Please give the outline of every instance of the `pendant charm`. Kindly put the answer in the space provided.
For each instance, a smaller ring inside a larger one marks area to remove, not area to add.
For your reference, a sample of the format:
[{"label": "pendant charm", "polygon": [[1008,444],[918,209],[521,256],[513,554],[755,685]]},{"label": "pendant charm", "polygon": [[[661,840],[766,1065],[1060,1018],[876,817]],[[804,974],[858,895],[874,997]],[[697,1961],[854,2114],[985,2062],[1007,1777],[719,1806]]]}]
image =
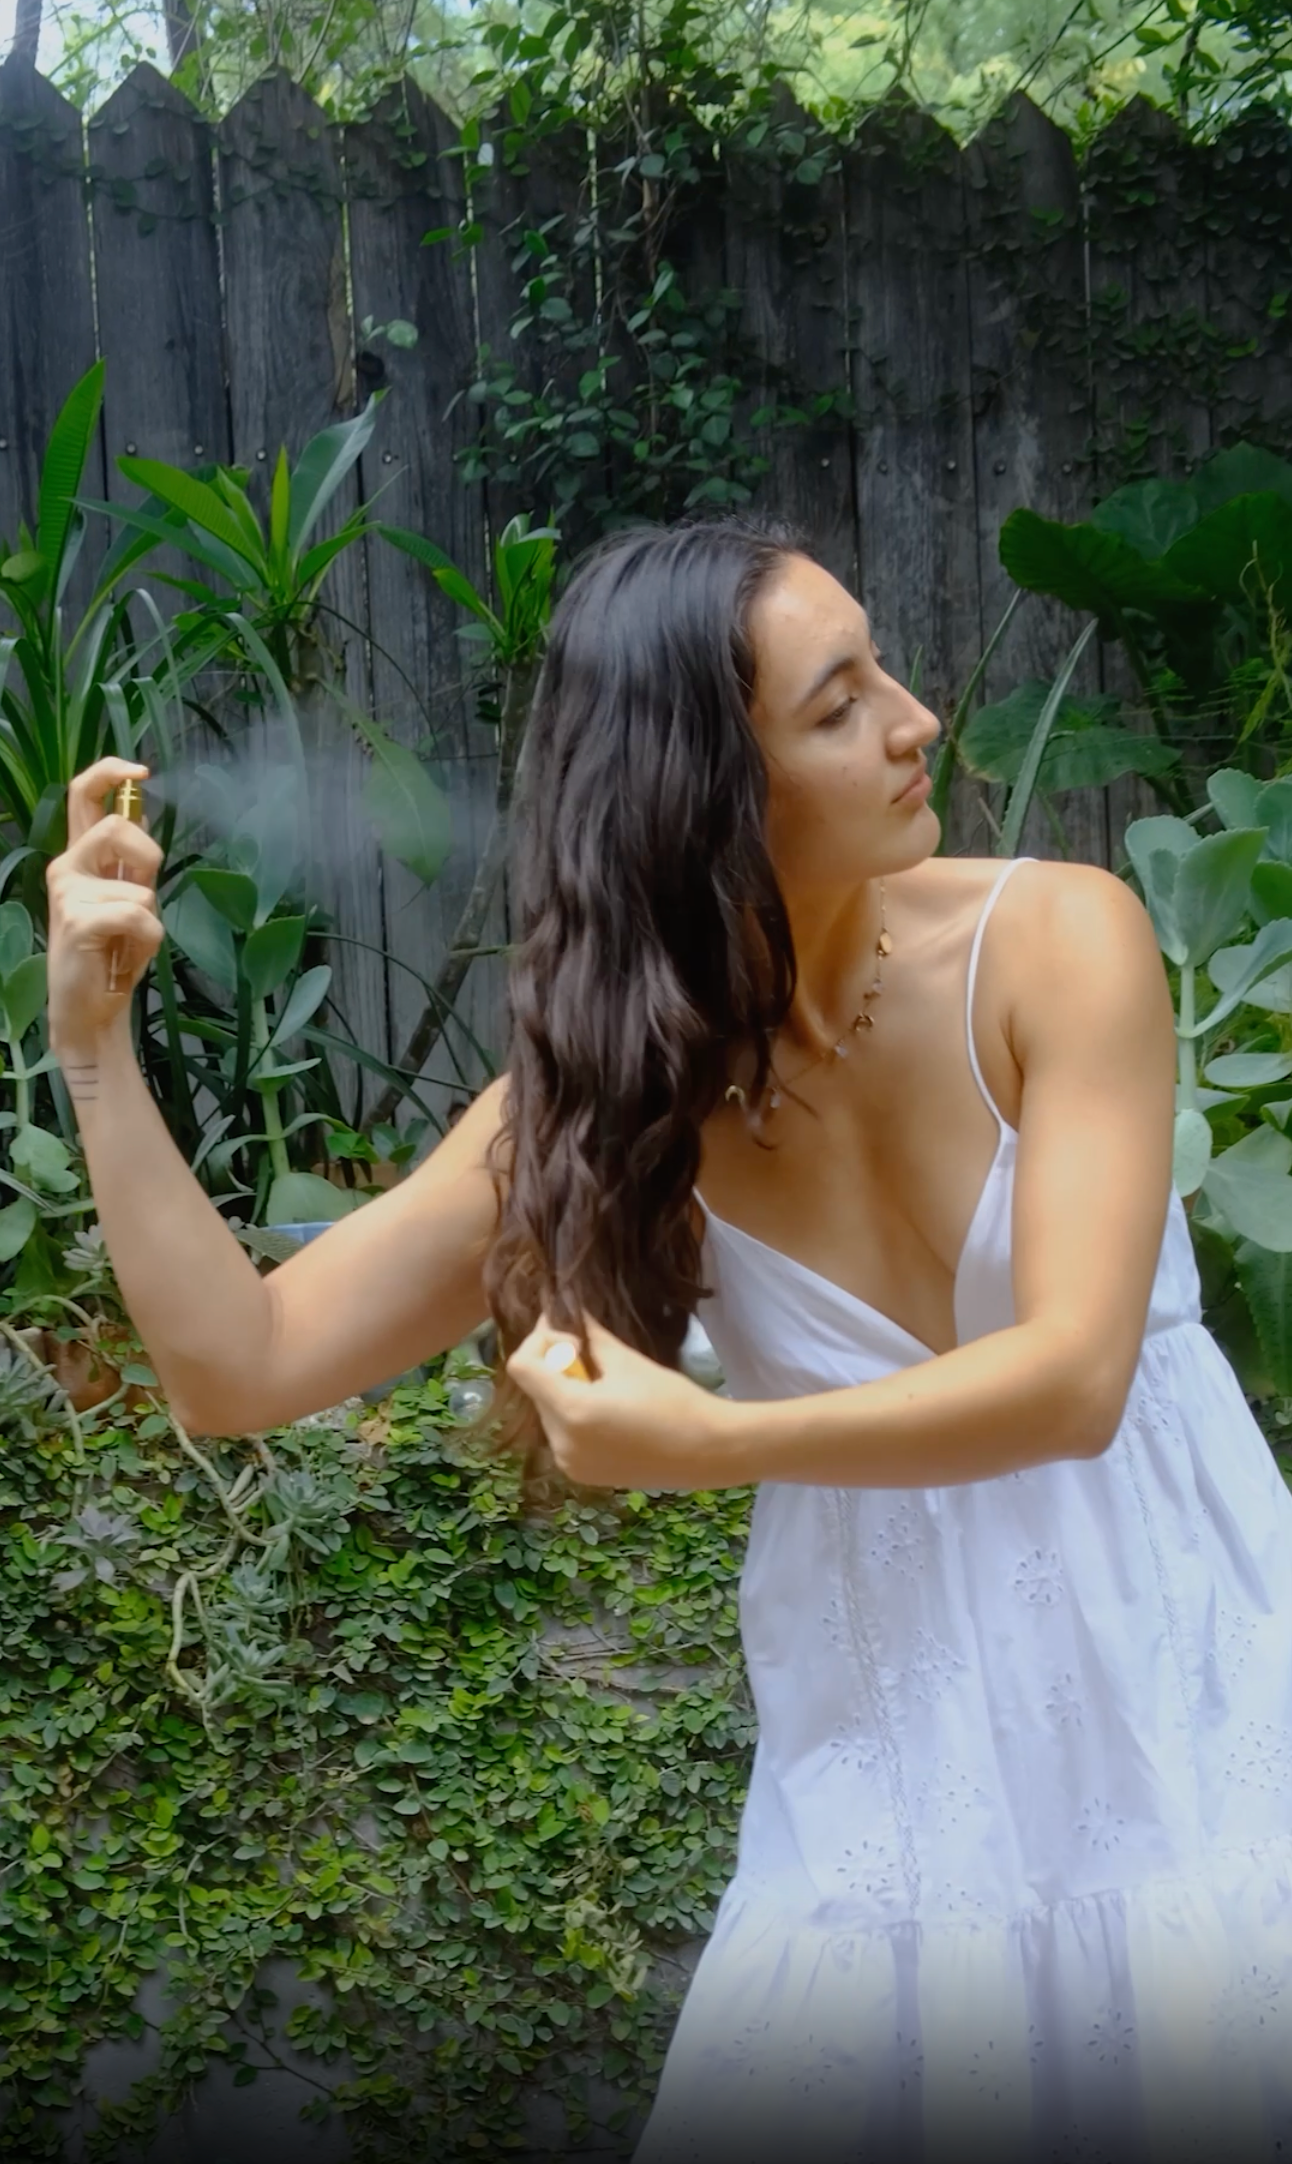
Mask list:
[{"label": "pendant charm", "polygon": [[861,1018],[862,1025],[868,1028],[873,1028],[874,1024],[874,1019],[872,1014],[867,1011]]},{"label": "pendant charm", "polygon": [[890,935],[885,929],[879,936],[876,952],[882,957],[887,958],[892,952],[892,940]]},{"label": "pendant charm", "polygon": [[838,1059],[846,1059],[849,1055],[850,1048],[842,1037],[833,1047],[834,1056]]}]

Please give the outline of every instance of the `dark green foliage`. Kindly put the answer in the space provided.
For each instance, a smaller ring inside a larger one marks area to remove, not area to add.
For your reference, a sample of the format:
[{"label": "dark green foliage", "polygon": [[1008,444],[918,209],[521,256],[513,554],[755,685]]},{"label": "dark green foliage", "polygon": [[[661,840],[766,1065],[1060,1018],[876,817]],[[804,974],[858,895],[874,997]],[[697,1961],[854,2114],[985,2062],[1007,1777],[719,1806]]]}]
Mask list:
[{"label": "dark green foliage", "polygon": [[[577,2139],[586,2080],[611,2081],[629,2118],[651,2088],[674,2005],[647,1973],[649,1954],[705,1932],[729,1872],[753,1726],[738,1653],[734,1590],[748,1507],[745,1494],[625,1500],[619,1513],[572,1503],[543,1523],[521,1518],[510,1469],[470,1464],[450,1431],[442,1361],[427,1385],[404,1389],[359,1428],[307,1424],[258,1444],[208,1445],[207,1468],[247,1517],[244,1563],[222,1568],[228,1521],[207,1476],[158,1412],[87,1435],[83,1474],[36,1390],[6,1408],[2,1471],[0,1748],[5,1794],[0,1891],[0,2026],[6,2157],[54,2155],[54,2111],[69,2100],[88,2043],[139,2029],[130,2011],[141,1978],[162,1964],[175,2006],[160,2035],[161,2066],[125,2104],[106,2108],[91,2153],[106,2160],[147,2132],[214,2058],[255,2079],[256,1976],[277,1955],[326,1986],[327,2013],[304,2007],[288,2026],[296,2049],[355,2071],[336,2094],[358,2156],[418,2159],[493,2152],[513,2142],[522,2086],[559,2094]],[[175,1581],[203,1568],[201,1627],[168,1681]]]}]

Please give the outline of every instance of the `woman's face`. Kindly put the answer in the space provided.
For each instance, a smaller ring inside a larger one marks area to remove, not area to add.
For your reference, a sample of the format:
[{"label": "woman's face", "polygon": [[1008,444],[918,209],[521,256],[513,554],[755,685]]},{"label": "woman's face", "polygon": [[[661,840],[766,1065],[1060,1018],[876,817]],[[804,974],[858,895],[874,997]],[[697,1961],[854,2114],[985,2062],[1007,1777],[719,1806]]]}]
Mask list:
[{"label": "woman's face", "polygon": [[940,837],[939,821],[927,803],[929,786],[921,753],[940,733],[936,718],[882,668],[864,610],[830,574],[806,558],[793,556],[760,594],[751,612],[750,633],[757,667],[751,720],[769,766],[767,842],[774,869],[788,896],[825,898],[856,887],[859,880],[906,869],[931,855]]}]

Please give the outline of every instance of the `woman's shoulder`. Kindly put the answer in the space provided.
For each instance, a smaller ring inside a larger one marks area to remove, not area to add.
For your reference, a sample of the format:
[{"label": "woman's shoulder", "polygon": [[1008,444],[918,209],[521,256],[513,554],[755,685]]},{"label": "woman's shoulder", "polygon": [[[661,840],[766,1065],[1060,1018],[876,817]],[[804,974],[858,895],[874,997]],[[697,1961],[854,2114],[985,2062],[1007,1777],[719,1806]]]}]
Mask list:
[{"label": "woman's shoulder", "polygon": [[1130,927],[1151,928],[1145,907],[1124,880],[1100,866],[1068,860],[963,856],[930,859],[903,876],[912,901],[920,901],[948,926],[975,926],[994,888],[1004,879],[997,907],[1009,917],[1023,944],[1043,953],[1051,939],[1083,947]]}]

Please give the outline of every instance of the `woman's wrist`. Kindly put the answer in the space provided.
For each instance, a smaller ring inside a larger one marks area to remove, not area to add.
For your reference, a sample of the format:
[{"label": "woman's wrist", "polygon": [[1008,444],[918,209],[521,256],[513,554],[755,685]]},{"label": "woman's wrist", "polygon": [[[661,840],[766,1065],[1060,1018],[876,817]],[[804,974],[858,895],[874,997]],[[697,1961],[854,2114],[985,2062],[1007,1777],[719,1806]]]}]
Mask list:
[{"label": "woman's wrist", "polygon": [[136,1066],[129,1010],[108,1030],[84,1041],[62,1038],[51,1045],[71,1101],[78,1111],[93,1105],[114,1076]]}]

